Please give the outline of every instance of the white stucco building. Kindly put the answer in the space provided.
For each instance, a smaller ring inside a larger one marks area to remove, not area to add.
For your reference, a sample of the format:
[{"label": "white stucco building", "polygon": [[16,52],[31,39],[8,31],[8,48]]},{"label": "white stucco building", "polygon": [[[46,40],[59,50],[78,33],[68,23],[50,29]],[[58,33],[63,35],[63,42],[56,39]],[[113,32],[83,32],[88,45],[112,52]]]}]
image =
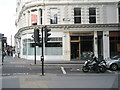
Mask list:
[{"label": "white stucco building", "polygon": [[[120,7],[119,0],[17,0],[16,16],[16,26],[18,31],[15,36],[16,51],[20,51],[20,57],[23,58],[30,59],[34,59],[34,49],[35,48],[31,47],[30,43],[34,43],[32,36],[35,28],[37,28],[41,30],[42,27],[46,25],[47,27],[51,29],[51,35],[50,37],[51,39],[45,49],[45,60],[62,60],[66,61],[67,60],[69,61],[74,59],[76,60],[80,60],[86,58],[89,53],[94,52],[97,57],[102,58],[108,58],[114,56],[112,55],[120,54]],[[41,54],[41,47],[37,47],[37,58],[39,61]]]}]

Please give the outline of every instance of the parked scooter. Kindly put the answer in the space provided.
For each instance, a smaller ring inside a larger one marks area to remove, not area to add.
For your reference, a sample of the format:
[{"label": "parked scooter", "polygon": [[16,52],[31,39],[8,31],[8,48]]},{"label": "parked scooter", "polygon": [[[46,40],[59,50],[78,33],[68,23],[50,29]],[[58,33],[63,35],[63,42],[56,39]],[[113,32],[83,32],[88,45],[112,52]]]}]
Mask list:
[{"label": "parked scooter", "polygon": [[86,61],[85,62],[83,68],[82,66],[82,71],[86,73],[92,71],[92,72],[105,73],[106,71],[106,64],[105,60],[99,60],[97,63],[97,65],[95,61],[88,60]]}]

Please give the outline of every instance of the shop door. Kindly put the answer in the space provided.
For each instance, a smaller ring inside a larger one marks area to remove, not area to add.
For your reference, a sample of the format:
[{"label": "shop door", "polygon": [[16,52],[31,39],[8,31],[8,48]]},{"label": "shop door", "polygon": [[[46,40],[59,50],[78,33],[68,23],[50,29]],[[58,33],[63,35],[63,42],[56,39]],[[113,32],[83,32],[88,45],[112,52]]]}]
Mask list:
[{"label": "shop door", "polygon": [[79,42],[71,42],[71,57],[72,61],[74,59],[79,59]]}]

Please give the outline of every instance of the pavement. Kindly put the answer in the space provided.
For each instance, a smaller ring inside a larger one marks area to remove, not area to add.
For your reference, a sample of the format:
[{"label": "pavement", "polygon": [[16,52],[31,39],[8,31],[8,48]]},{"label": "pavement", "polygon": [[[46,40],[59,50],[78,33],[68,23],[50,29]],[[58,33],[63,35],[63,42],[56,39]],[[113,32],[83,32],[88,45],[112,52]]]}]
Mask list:
[{"label": "pavement", "polygon": [[[10,63],[17,64],[33,64],[31,65],[35,64],[35,61],[33,60],[29,60],[21,58],[16,57],[6,56],[4,59],[4,63],[6,64],[10,62]],[[45,64],[84,64],[85,61],[83,60],[78,60],[70,61],[66,61],[60,60],[62,61],[53,60],[55,61],[44,61]],[[41,64],[42,63],[41,60],[36,60],[36,64]],[[14,61],[15,61],[15,62],[14,63]]]}]

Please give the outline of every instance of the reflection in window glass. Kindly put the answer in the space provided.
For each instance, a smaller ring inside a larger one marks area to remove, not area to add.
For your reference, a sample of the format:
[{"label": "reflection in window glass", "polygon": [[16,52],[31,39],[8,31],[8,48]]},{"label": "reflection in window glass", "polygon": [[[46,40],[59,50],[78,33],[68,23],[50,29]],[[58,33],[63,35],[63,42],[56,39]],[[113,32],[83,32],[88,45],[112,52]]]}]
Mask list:
[{"label": "reflection in window glass", "polygon": [[50,24],[57,24],[57,14],[58,10],[56,8],[52,8],[51,10],[50,8]]},{"label": "reflection in window glass", "polygon": [[[34,55],[34,47],[32,47],[31,48],[30,43],[28,43],[28,55]],[[41,55],[41,50],[42,52],[41,47],[36,46],[36,55]]]},{"label": "reflection in window glass", "polygon": [[62,55],[62,43],[48,43],[46,46],[45,51],[45,55]]},{"label": "reflection in window glass", "polygon": [[[45,47],[45,55],[62,55],[62,42],[59,42],[63,40],[60,40],[63,38],[59,37],[59,38],[55,38],[56,41],[57,39],[57,42],[53,42],[52,40],[52,42],[48,42],[47,46],[46,44]],[[30,44],[34,43],[33,40],[28,39],[24,39],[23,42],[23,55],[34,55],[34,47]],[[36,46],[36,53],[37,55],[41,55],[42,51],[41,45],[40,47],[38,46]],[[52,37],[52,39],[53,39],[53,38]],[[58,41],[58,40],[59,40],[60,41]]]},{"label": "reflection in window glass", "polygon": [[23,49],[22,52],[23,50],[23,55],[27,55],[27,39],[23,40]]}]

